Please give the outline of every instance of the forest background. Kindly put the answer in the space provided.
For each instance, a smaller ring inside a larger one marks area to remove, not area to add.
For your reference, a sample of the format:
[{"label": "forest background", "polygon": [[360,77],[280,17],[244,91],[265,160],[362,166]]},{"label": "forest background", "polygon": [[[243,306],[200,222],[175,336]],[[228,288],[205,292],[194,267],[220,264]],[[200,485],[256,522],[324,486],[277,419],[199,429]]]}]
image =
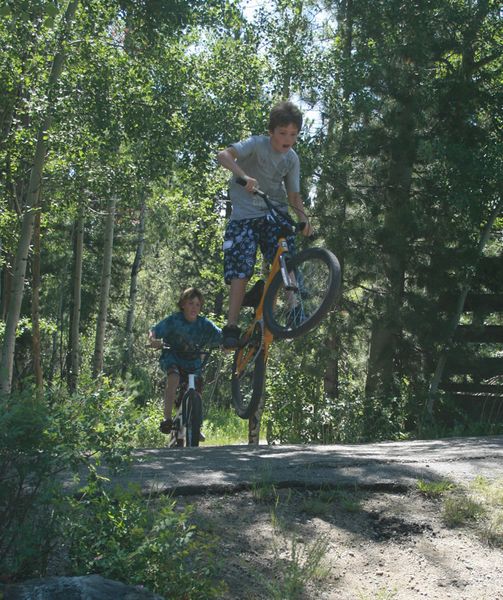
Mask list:
[{"label": "forest background", "polygon": [[[420,2],[346,0],[337,2],[272,0],[268,5],[218,1],[76,1],[3,2],[0,10],[2,50],[0,126],[1,384],[3,394],[78,395],[102,394],[104,387],[135,396],[137,405],[159,402],[157,357],[144,348],[148,328],[173,310],[181,289],[195,284],[206,293],[206,315],[224,324],[226,291],[222,276],[222,233],[227,218],[226,174],[215,162],[216,151],[250,134],[265,133],[269,107],[277,100],[290,98],[302,106],[307,119],[296,149],[301,157],[303,194],[321,243],[332,249],[342,263],[343,285],[338,307],[317,332],[293,344],[277,344],[269,365],[264,418],[269,440],[304,442],[393,438],[415,435],[432,415],[437,432],[463,431],[489,416],[480,406],[464,406],[444,394],[428,396],[460,315],[458,298],[477,283],[477,265],[482,256],[501,257],[501,15],[497,1],[435,0]],[[229,406],[228,367],[217,366],[226,372],[213,388],[212,401],[220,406]],[[487,358],[499,358],[501,351],[489,343],[478,353]]]},{"label": "forest background", "polygon": [[[96,460],[121,465],[135,448],[164,443],[158,428],[162,404],[156,353],[146,348],[147,329],[173,310],[181,289],[196,284],[206,295],[205,313],[221,325],[225,322],[226,291],[222,275],[222,236],[227,214],[227,174],[216,165],[216,151],[251,134],[265,133],[269,108],[278,100],[291,99],[301,105],[307,119],[298,142],[305,204],[318,233],[317,242],[335,252],[342,266],[342,291],[336,308],[315,332],[298,341],[274,343],[268,367],[262,433],[266,441],[316,443],[501,432],[501,398],[464,400],[452,392],[460,385],[501,385],[501,341],[479,344],[466,355],[455,333],[459,323],[488,326],[498,338],[502,311],[465,312],[469,290],[498,299],[502,293],[501,10],[496,0],[277,0],[243,3],[221,0],[2,0],[0,7],[0,385],[0,583],[48,573],[65,558],[64,573],[96,573],[147,586],[170,597],[220,597],[205,539],[195,536],[188,514],[166,499],[160,508],[122,490],[113,494],[96,473]],[[207,431],[225,414],[230,415],[229,358],[215,355],[207,373]],[[64,495],[54,474],[72,468],[81,473],[85,465],[88,478],[79,498]],[[497,365],[491,380],[472,366]]]}]

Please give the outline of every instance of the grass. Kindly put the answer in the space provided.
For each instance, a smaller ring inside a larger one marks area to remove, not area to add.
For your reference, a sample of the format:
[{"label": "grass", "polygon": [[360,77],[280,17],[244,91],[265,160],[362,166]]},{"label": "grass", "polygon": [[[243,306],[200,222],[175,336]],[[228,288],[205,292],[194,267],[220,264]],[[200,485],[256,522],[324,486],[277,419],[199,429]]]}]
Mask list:
[{"label": "grass", "polygon": [[478,477],[467,486],[457,486],[448,481],[434,482],[426,482],[420,479],[417,484],[417,491],[428,499],[442,501],[441,514],[444,525],[451,528],[468,526],[473,528],[482,541],[493,547],[503,548],[503,480],[492,480],[482,477]]},{"label": "grass", "polygon": [[[319,582],[327,578],[330,570],[324,560],[330,544],[330,539],[328,535],[321,535],[306,544],[296,525],[292,523],[288,517],[292,500],[292,490],[281,492],[271,479],[271,473],[265,468],[259,475],[251,490],[254,502],[272,505],[270,516],[274,534],[273,542],[274,564],[273,572],[278,573],[277,577],[267,582],[268,596],[271,600],[293,600],[304,598],[306,586],[314,582]],[[329,501],[333,495],[323,491],[321,502]]]},{"label": "grass", "polygon": [[334,511],[334,504],[338,504],[341,508],[347,512],[358,512],[361,508],[361,500],[357,494],[346,490],[320,490],[320,491],[306,498],[302,502],[302,511],[309,515],[318,516],[326,516]]},{"label": "grass", "polygon": [[321,535],[306,543],[303,535],[299,534],[298,527],[292,524],[286,516],[289,512],[290,504],[292,499],[291,490],[286,494],[279,494],[274,485],[264,488],[271,491],[274,501],[274,506],[271,511],[271,522],[274,530],[273,549],[275,557],[273,571],[279,575],[267,583],[268,593],[271,600],[295,600],[305,597],[306,586],[315,582],[320,582],[328,577],[330,569],[324,560],[329,549],[330,539],[329,535]]},{"label": "grass", "polygon": [[484,517],[481,522],[479,528],[479,537],[489,545],[503,549],[503,480],[494,480],[492,481],[482,477],[477,477],[473,482],[471,486],[471,492],[473,495],[484,508]]},{"label": "grass", "polygon": [[271,467],[267,467],[260,470],[256,479],[253,483],[251,488],[252,496],[255,502],[259,503],[272,504],[277,508],[280,500],[279,494],[276,486],[272,481]]},{"label": "grass", "polygon": [[480,530],[480,537],[490,546],[503,549],[503,512],[501,509],[495,514],[491,515],[489,519],[482,526]]},{"label": "grass", "polygon": [[454,484],[448,481],[443,481],[427,482],[423,480],[419,480],[417,483],[417,491],[422,495],[430,499],[438,499],[445,495],[446,493],[451,491],[455,488]]},{"label": "grass", "polygon": [[224,445],[248,444],[248,421],[237,416],[232,408],[222,408],[209,405],[207,412],[206,417],[203,423],[203,430],[207,440],[206,444],[219,446]]},{"label": "grass", "polygon": [[[328,535],[320,536],[310,543],[305,544],[294,534],[288,537],[284,535],[276,541],[276,557],[277,567],[276,572],[281,575],[276,579],[268,582],[268,589],[271,600],[295,600],[305,597],[304,592],[308,583],[319,582],[327,578],[330,570],[328,566],[324,564],[324,559],[328,551],[330,540]],[[284,558],[285,552],[289,558]]]},{"label": "grass", "polygon": [[267,481],[261,481],[253,482],[251,490],[254,501],[258,503],[271,504],[277,505],[279,500],[278,492],[276,487],[273,482]]},{"label": "grass", "polygon": [[486,514],[486,510],[482,503],[472,498],[463,491],[457,491],[445,499],[443,503],[442,518],[445,524],[449,527],[456,527],[465,525],[471,522],[475,522]]}]

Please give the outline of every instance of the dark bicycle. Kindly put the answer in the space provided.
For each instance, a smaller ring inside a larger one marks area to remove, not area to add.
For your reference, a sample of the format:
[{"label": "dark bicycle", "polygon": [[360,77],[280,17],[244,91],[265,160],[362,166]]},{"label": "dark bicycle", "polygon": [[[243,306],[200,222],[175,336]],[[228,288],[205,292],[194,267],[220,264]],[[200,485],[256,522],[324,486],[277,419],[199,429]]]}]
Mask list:
[{"label": "dark bicycle", "polygon": [[[173,420],[171,431],[169,432],[168,447],[198,447],[201,439],[201,429],[203,418],[203,412],[201,392],[201,385],[198,385],[198,375],[193,372],[180,371],[180,380],[178,388],[179,392],[175,402],[176,414]],[[197,349],[189,352],[176,351],[178,355],[191,359],[195,356],[200,355],[202,359],[202,363],[199,372],[202,372],[207,362],[211,352]],[[168,350],[173,350],[173,348],[164,344],[161,349]]]}]

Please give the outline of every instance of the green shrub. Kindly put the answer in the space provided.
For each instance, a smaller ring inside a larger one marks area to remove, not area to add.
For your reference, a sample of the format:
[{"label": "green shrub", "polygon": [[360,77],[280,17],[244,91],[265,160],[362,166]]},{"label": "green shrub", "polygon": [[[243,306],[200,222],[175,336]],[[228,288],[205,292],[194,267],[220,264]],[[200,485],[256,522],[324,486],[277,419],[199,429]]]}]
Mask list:
[{"label": "green shrub", "polygon": [[141,584],[167,598],[181,597],[189,599],[206,599],[219,597],[223,587],[214,581],[217,567],[211,540],[190,524],[191,507],[179,512],[174,501],[165,497],[150,500],[142,497],[140,491],[132,487],[127,490],[120,488],[106,491],[100,479],[95,477],[84,491],[84,496],[79,500],[72,500],[72,510],[68,515],[66,526],[67,553],[72,572],[76,574],[86,574],[95,573],[130,584]]},{"label": "green shrub", "polygon": [[46,400],[36,400],[33,392],[27,389],[24,393],[0,398],[0,523],[0,569],[6,579],[16,579],[44,574],[54,546],[58,523],[55,509],[60,503],[60,487],[54,475],[79,461],[67,439],[60,433],[65,424],[50,416]]},{"label": "green shrub", "polygon": [[207,410],[203,426],[205,434],[209,444],[214,445],[246,444],[248,440],[248,420],[242,419],[235,413],[234,409],[218,407],[214,405],[210,405]]},{"label": "green shrub", "polygon": [[[0,554],[0,571],[5,579],[14,581],[45,575],[56,557],[60,574],[82,574],[96,572],[130,583],[141,583],[167,597],[183,597],[189,599],[218,597],[221,588],[214,578],[215,561],[210,540],[199,533],[189,521],[190,510],[178,511],[174,502],[163,498],[154,501],[142,498],[138,490],[107,490],[96,470],[97,463],[105,463],[113,469],[126,468],[134,444],[142,436],[146,436],[150,427],[127,390],[113,386],[104,378],[71,397],[65,391],[53,389],[37,400],[29,391],[0,400]],[[86,478],[87,484],[79,500],[64,492],[58,474],[64,471]]]}]

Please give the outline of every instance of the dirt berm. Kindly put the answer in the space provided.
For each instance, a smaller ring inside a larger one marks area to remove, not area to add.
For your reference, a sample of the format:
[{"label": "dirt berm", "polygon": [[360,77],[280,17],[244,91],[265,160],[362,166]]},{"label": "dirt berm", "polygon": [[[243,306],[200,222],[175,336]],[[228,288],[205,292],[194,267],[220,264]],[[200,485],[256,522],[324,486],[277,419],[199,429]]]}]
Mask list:
[{"label": "dirt berm", "polygon": [[[232,446],[177,450],[145,449],[136,451],[131,471],[121,479],[113,476],[110,483],[138,482],[147,495],[153,492],[173,494],[179,508],[188,504],[194,507],[193,518],[201,531],[207,532],[215,541],[220,566],[219,578],[225,581],[226,591],[221,593],[222,600],[503,600],[503,436],[351,445],[311,446]],[[428,495],[417,488],[419,482],[449,482],[441,496]],[[460,516],[461,522],[453,526],[452,518]]]},{"label": "dirt berm", "polygon": [[137,481],[148,494],[154,489],[161,493],[189,494],[230,492],[249,488],[264,480],[279,487],[314,489],[334,487],[357,487],[361,489],[388,490],[404,490],[416,485],[418,480],[430,481],[447,480],[457,483],[467,482],[479,475],[493,479],[503,479],[503,436],[490,437],[339,445],[243,446],[207,447],[179,449],[139,449],[134,454],[134,461],[126,477],[128,482]]}]

